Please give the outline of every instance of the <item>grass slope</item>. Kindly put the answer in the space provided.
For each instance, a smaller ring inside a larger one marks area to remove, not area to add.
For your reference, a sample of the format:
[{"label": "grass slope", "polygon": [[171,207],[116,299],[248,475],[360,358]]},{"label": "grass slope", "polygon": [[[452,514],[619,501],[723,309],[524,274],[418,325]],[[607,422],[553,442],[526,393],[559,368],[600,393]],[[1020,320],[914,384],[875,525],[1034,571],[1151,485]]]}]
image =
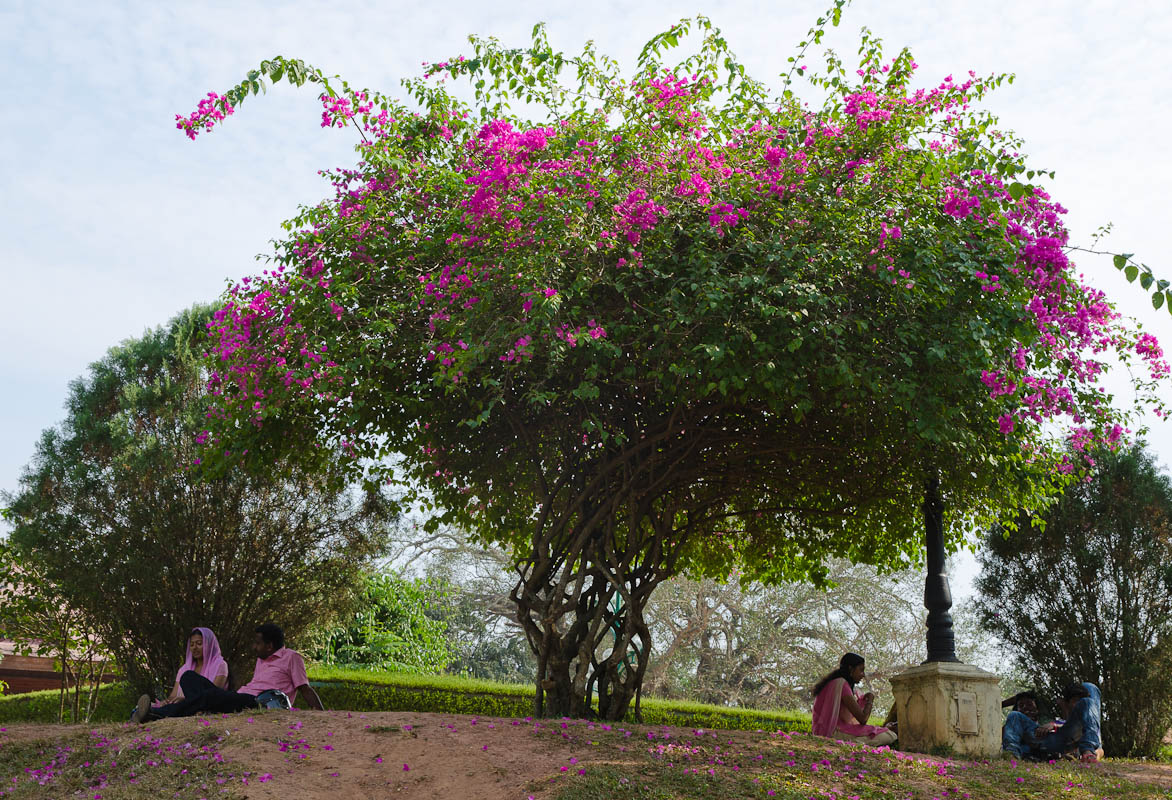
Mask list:
[{"label": "grass slope", "polygon": [[1124,798],[1140,800],[1172,798],[1172,772],[1160,766],[1118,760],[1088,766],[1069,761],[1046,764],[1020,763],[1012,760],[962,761],[832,741],[805,733],[645,730],[635,746],[624,731],[579,722],[567,741],[568,749],[589,750],[592,762],[582,766],[571,764],[550,782],[533,784],[533,790],[555,786],[551,796],[557,800],[610,800],[614,798],[712,800],[771,797],[789,800],[962,800],[1008,800],[1012,798]]},{"label": "grass slope", "polygon": [[[210,797],[296,797],[303,800],[397,796],[405,799],[460,796],[491,800],[533,797],[537,800],[735,800],[739,798],[784,798],[788,800],[1005,800],[1029,798],[1168,800],[1172,794],[1172,767],[1112,760],[1096,765],[963,761],[871,748],[785,731],[717,731],[665,726],[616,725],[578,720],[529,720],[414,713],[270,712],[167,721],[153,726],[107,725],[94,728],[39,726],[0,728],[0,799],[5,800],[62,797],[138,800],[160,797],[188,800]],[[453,792],[450,781],[462,777],[461,791]]]}]

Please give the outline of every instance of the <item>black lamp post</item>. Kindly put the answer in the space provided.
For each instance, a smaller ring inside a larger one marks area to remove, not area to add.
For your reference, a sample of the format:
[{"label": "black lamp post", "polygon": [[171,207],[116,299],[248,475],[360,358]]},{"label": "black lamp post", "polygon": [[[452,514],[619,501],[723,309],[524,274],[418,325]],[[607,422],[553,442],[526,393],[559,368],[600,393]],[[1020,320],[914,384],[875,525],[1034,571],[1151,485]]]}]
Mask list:
[{"label": "black lamp post", "polygon": [[923,510],[924,514],[927,555],[927,574],[925,583],[924,604],[928,611],[927,620],[927,658],[925,664],[933,662],[960,662],[955,653],[955,640],[952,618],[949,612],[952,603],[948,579],[945,569],[945,558],[943,528],[943,505],[940,493],[939,478],[934,475],[926,481]]}]

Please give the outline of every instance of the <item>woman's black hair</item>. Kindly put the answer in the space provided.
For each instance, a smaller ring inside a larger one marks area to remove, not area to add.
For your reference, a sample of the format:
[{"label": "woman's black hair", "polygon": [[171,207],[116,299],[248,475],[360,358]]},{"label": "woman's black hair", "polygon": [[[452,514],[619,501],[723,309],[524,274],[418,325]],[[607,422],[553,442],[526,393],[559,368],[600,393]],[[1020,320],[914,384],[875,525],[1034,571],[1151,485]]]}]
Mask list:
[{"label": "woman's black hair", "polygon": [[272,645],[275,651],[284,647],[284,634],[282,629],[274,623],[266,623],[256,627],[255,632],[261,634],[264,641]]},{"label": "woman's black hair", "polygon": [[827,684],[840,677],[845,679],[853,689],[856,682],[852,679],[850,672],[857,666],[865,663],[865,659],[861,656],[854,653],[847,652],[840,660],[838,669],[825,676],[815,687],[812,694],[816,697]]}]

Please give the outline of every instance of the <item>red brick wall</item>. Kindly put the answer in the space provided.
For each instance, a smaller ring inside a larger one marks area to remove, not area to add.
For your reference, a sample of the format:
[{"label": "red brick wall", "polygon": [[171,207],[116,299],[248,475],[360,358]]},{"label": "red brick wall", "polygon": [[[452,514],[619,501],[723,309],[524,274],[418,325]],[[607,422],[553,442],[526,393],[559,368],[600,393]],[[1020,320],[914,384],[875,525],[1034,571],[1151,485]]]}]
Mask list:
[{"label": "red brick wall", "polygon": [[9,685],[6,693],[13,694],[45,689],[60,687],[61,676],[59,672],[55,671],[53,659],[31,656],[7,655],[0,659],[0,679]]},{"label": "red brick wall", "polygon": [[[54,660],[50,658],[11,655],[0,658],[0,680],[9,685],[5,694],[16,694],[33,691],[59,688],[61,684],[61,672],[54,670]],[[103,675],[103,681],[110,681],[116,678],[112,675]]]}]

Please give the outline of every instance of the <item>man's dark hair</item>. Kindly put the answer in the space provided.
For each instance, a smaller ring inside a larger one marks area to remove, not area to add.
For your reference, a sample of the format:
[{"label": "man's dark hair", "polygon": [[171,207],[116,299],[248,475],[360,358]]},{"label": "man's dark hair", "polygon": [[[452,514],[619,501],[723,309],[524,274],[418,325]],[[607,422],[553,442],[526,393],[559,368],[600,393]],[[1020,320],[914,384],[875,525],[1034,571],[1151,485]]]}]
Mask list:
[{"label": "man's dark hair", "polygon": [[1062,693],[1062,700],[1068,700],[1089,697],[1091,692],[1081,683],[1071,683],[1065,686]]},{"label": "man's dark hair", "polygon": [[1014,698],[1014,707],[1015,709],[1020,702],[1027,699],[1032,700],[1036,705],[1038,702],[1038,698],[1035,692],[1031,690],[1027,690],[1018,693]]},{"label": "man's dark hair", "polygon": [[283,631],[278,625],[271,623],[266,623],[256,627],[255,632],[261,634],[263,640],[272,645],[275,650],[280,650],[284,645],[284,635]]}]

